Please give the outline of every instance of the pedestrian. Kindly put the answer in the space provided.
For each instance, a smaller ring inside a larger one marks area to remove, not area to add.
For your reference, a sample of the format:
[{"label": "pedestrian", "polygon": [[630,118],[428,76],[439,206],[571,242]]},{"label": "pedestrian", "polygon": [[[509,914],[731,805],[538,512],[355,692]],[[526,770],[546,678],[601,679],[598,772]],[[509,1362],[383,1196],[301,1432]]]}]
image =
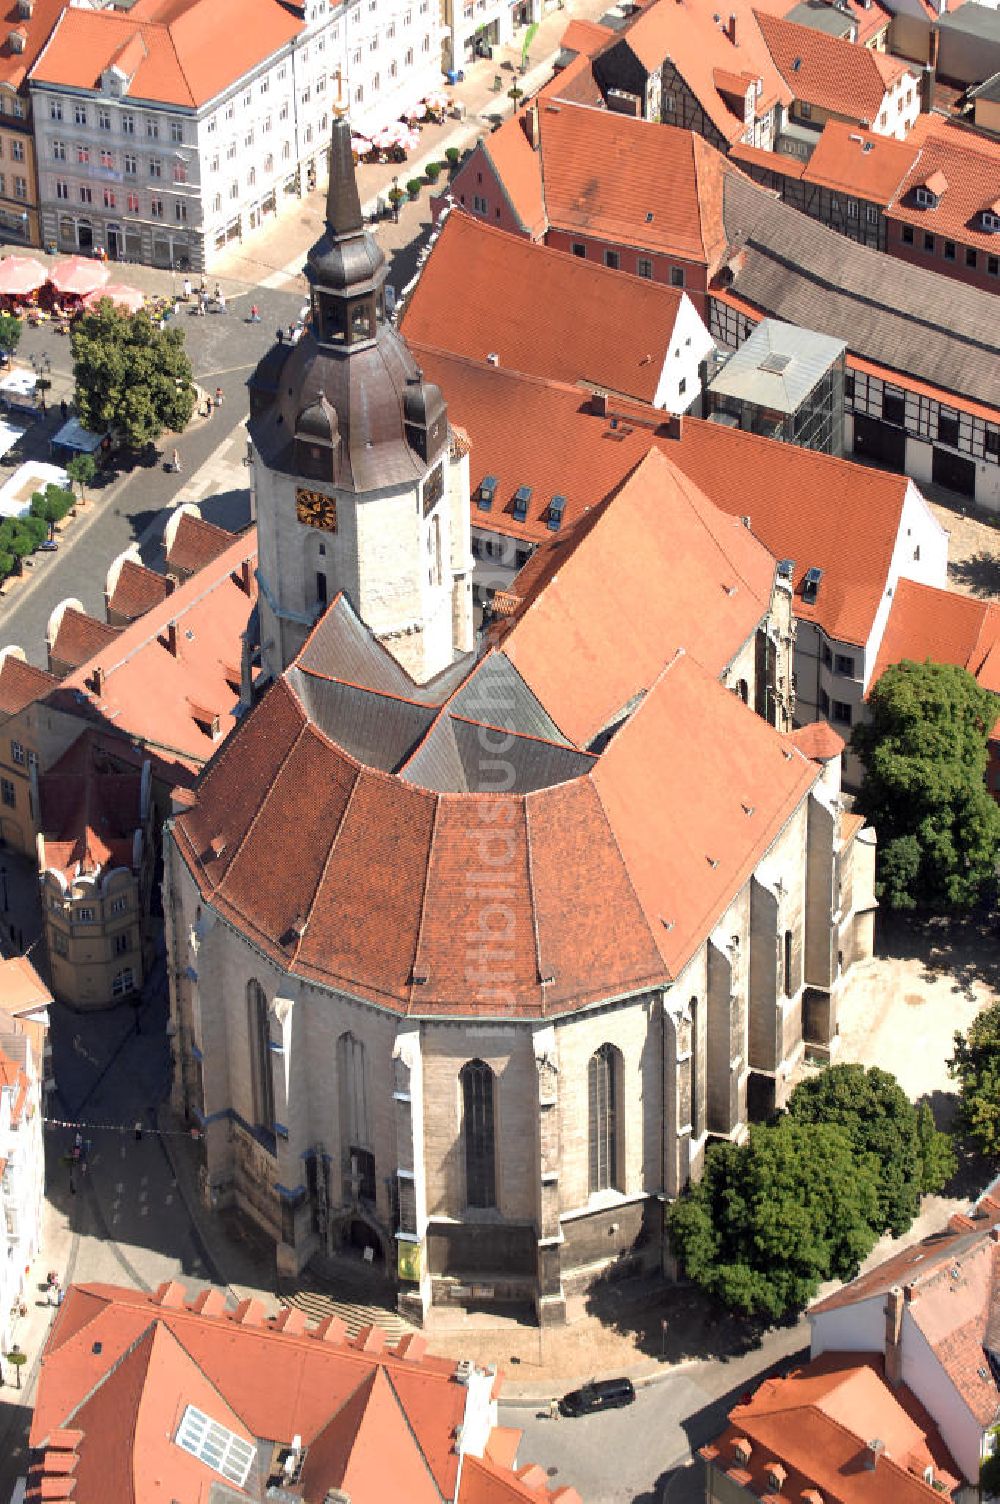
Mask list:
[{"label": "pedestrian", "polygon": [[189,277],[185,277],[183,283],[183,292],[184,300],[187,301],[191,298],[192,292],[192,284]]},{"label": "pedestrian", "polygon": [[221,285],[217,282],[215,289],[214,297],[216,302],[220,301],[222,297]]},{"label": "pedestrian", "polygon": [[554,1397],[549,1401],[548,1414],[549,1419],[558,1419],[560,1415],[558,1398]]},{"label": "pedestrian", "polygon": [[213,400],[210,394],[206,398],[206,407],[205,414],[206,418],[211,418],[213,410]]},{"label": "pedestrian", "polygon": [[217,292],[216,300],[218,312],[222,314],[225,314],[227,310],[226,305],[226,300],[224,295],[221,290]]},{"label": "pedestrian", "polygon": [[293,323],[289,323],[287,330],[287,338],[290,344],[295,344],[295,327]]},{"label": "pedestrian", "polygon": [[220,408],[223,404],[224,398],[224,393],[221,386],[217,386],[215,393],[215,404],[216,408]]},{"label": "pedestrian", "polygon": [[174,447],[172,457],[172,463],[171,467],[173,472],[179,474],[181,471],[181,463],[178,450]]},{"label": "pedestrian", "polygon": [[285,336],[284,328],[279,327],[276,331],[276,340],[279,345],[283,344]]},{"label": "pedestrian", "polygon": [[63,398],[60,403],[60,409],[62,421],[64,423],[68,420],[69,410],[67,401]]},{"label": "pedestrian", "polygon": [[257,323],[261,321],[260,314],[257,304],[252,304],[250,311],[250,323]]}]

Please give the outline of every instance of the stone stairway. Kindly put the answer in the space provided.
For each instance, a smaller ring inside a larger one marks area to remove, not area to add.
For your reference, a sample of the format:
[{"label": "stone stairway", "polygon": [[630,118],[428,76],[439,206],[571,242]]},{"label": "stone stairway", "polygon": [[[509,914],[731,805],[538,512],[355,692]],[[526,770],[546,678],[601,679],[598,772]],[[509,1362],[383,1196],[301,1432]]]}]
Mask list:
[{"label": "stone stairway", "polygon": [[385,1331],[390,1342],[395,1342],[415,1328],[391,1306],[350,1298],[352,1292],[342,1291],[337,1294],[311,1286],[303,1286],[293,1290],[281,1292],[279,1297],[283,1305],[295,1307],[303,1311],[309,1321],[314,1323],[330,1316],[335,1316],[344,1322],[348,1335],[354,1336],[365,1326],[375,1323]]}]

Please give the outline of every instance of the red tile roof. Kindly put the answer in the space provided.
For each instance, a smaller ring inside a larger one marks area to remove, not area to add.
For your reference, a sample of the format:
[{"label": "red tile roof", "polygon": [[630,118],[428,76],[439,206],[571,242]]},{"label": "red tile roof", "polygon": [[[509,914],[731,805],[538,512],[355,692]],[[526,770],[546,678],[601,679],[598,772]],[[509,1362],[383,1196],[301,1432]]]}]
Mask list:
[{"label": "red tile roof", "polygon": [[108,610],[131,621],[164,600],[169,588],[166,577],[144,566],[134,559],[125,559],[121,564],[114,590],[108,601]]},{"label": "red tile roof", "polygon": [[[34,0],[30,16],[23,15],[16,0],[12,0],[2,20],[2,41],[0,45],[0,80],[16,90],[22,85],[39,52],[48,38],[64,7],[65,0]],[[25,44],[17,51],[11,43],[11,34],[15,29]]]},{"label": "red tile roof", "polygon": [[[1000,140],[929,115],[920,116],[907,142],[918,147],[910,171],[899,185],[887,212],[891,221],[911,224],[993,254],[997,254],[997,235],[982,227],[982,211],[997,212],[994,206],[1000,191]],[[941,195],[936,206],[924,208],[916,204],[914,190],[923,184]]]},{"label": "red tile roof", "polygon": [[578,380],[650,402],[654,399],[684,293],[676,289],[619,273],[493,228],[457,209],[447,217],[439,238],[404,309],[400,327],[412,350],[437,347],[481,361],[495,353],[501,366],[568,382]]},{"label": "red tile roof", "polygon": [[47,1007],[52,1001],[51,993],[26,955],[0,959],[0,1007],[10,1015],[33,1012]]},{"label": "red tile roof", "polygon": [[[793,96],[775,67],[758,27],[752,4],[745,0],[730,0],[716,13],[709,4],[678,3],[674,0],[654,0],[625,31],[621,41],[631,48],[647,72],[658,71],[667,57],[677,69],[721,136],[730,143],[740,140],[746,127],[741,89],[738,103],[719,87],[716,73],[763,81],[761,94],[754,104],[758,116],[778,102],[788,105]],[[735,15],[736,33],[735,44],[725,30],[730,15]]]},{"label": "red tile roof", "polygon": [[[517,618],[474,673],[515,676],[570,745],[534,748],[566,769],[507,796],[505,897],[515,918],[500,1006],[492,977],[470,978],[467,943],[492,899],[468,882],[468,836],[498,796],[451,783],[422,783],[405,748],[375,767],[337,743],[350,735],[349,717],[313,719],[330,672],[322,645],[343,611],[322,618],[299,660],[264,696],[201,774],[194,805],[177,818],[173,836],[207,899],[269,955],[301,976],[416,1015],[514,1013],[546,1016],[662,982],[686,964],[819,776],[819,769],[719,683],[719,676],[767,613],[774,563],[747,529],[709,504],[660,454],[652,454],[560,554],[557,573],[535,571]],[[430,706],[422,726],[442,717]],[[263,866],[276,880],[260,884]]]},{"label": "red tile roof", "polygon": [[806,163],[787,154],[775,152],[743,143],[738,143],[730,149],[730,159],[748,167],[763,167],[784,177],[796,180],[803,176],[807,167]]},{"label": "red tile roof", "polygon": [[812,1306],[810,1316],[819,1316],[870,1300],[880,1301],[872,1315],[873,1335],[881,1343],[883,1336],[882,1296],[895,1286],[904,1289],[907,1312],[967,1407],[984,1427],[994,1423],[1000,1406],[1000,1386],[984,1349],[994,1347],[1000,1318],[1000,1205],[995,1181],[974,1206],[972,1216],[954,1216],[947,1228],[924,1239]]},{"label": "red tile roof", "polygon": [[[906,141],[899,141],[840,121],[828,120],[812,155],[801,174],[804,181],[885,206],[889,204],[917,159],[919,149],[912,132]],[[775,171],[784,171],[783,166],[777,165]]]},{"label": "red tile roof", "polygon": [[[564,526],[569,526],[610,492],[652,447],[661,448],[715,505],[734,515],[750,515],[752,530],[775,557],[795,559],[797,587],[807,567],[822,567],[825,576],[816,601],[811,606],[795,595],[795,614],[820,623],[831,637],[861,646],[867,642],[884,591],[908,482],[906,478],[685,416],[679,444],[659,412],[625,402],[610,405],[618,423],[597,415],[589,397],[576,389],[421,349],[420,359],[427,375],[448,393],[450,413],[471,435],[474,489],[487,473],[499,477],[499,500],[488,515],[472,506],[472,524],[537,543],[551,539],[543,516],[550,496],[561,493],[567,497]],[[503,507],[521,483],[536,488],[526,523],[516,523]],[[850,539],[864,535],[867,547],[859,554]]]},{"label": "red tile roof", "polygon": [[576,18],[569,22],[560,41],[560,50],[573,51],[591,58],[615,38],[616,33],[610,28],[601,24],[587,20]]},{"label": "red tile roof", "polygon": [[388,1494],[426,1504],[457,1496],[459,1504],[580,1504],[574,1490],[547,1492],[544,1472],[522,1470],[525,1482],[494,1458],[465,1456],[460,1479],[455,1437],[465,1418],[468,1392],[451,1360],[427,1356],[418,1337],[389,1348],[376,1328],[366,1328],[352,1341],[333,1317],[311,1330],[288,1308],[274,1321],[253,1300],[227,1311],[217,1291],[206,1291],[190,1305],[181,1286],[165,1285],[151,1295],[104,1285],[70,1286],[44,1349],[30,1438],[34,1458],[29,1474],[28,1500],[51,1498],[68,1474],[74,1481],[73,1497],[149,1504],[162,1498],[206,1498],[221,1474],[177,1444],[178,1430],[189,1405],[253,1447],[254,1457],[242,1496],[262,1501],[296,1435],[304,1452],[296,1494],[311,1504],[321,1504],[331,1489],[342,1488],[356,1504],[381,1504]]},{"label": "red tile roof", "polygon": [[845,747],[844,739],[823,719],[794,730],[790,733],[790,738],[804,756],[819,762],[825,762],[841,755]]},{"label": "red tile roof", "polygon": [[62,611],[55,638],[49,648],[50,662],[68,665],[67,672],[77,668],[116,640],[122,630],[71,606],[67,606]]},{"label": "red tile roof", "polygon": [[[922,663],[925,659],[966,668],[983,687],[1000,695],[1000,605],[954,592],[901,579],[897,585],[869,688],[869,693],[886,668],[906,659]],[[992,739],[1000,738],[999,718],[992,732]]]},{"label": "red tile roof", "polygon": [[116,634],[116,640],[70,674],[55,692],[55,701],[74,714],[112,723],[115,731],[133,738],[151,754],[172,763],[180,780],[210,757],[218,743],[203,715],[208,709],[220,718],[220,736],[232,727],[239,690],[233,685],[234,665],[241,661],[241,640],[255,596],[256,536],[253,532],[230,541],[225,551],[178,587],[171,596]]},{"label": "red tile roof", "polygon": [[209,102],[300,34],[305,24],[301,16],[274,0],[163,0],[140,0],[126,13],[66,7],[31,73],[33,81],[85,89],[99,88],[101,74],[114,63],[129,77],[128,97],[195,109]]},{"label": "red tile roof", "polygon": [[817,107],[861,121],[874,122],[880,113],[887,90],[909,69],[916,76],[913,66],[871,49],[758,10],[757,20],[765,43],[778,70],[796,99],[805,101]]},{"label": "red tile roof", "polygon": [[60,682],[57,677],[17,656],[16,650],[7,650],[0,657],[0,712],[9,715],[16,714],[45,695]]},{"label": "red tile roof", "polygon": [[722,213],[722,186],[727,175],[739,172],[698,134],[668,126],[652,128],[647,121],[563,102],[546,102],[538,107],[538,124],[545,209],[550,227],[669,254],[706,264],[714,271],[727,245]]},{"label": "red tile roof", "polygon": [[0,1088],[10,1093],[10,1119],[13,1126],[19,1122],[30,1087],[30,1083],[26,1074],[22,1067],[0,1049]]},{"label": "red tile roof", "polygon": [[197,571],[217,558],[234,543],[234,535],[226,530],[205,520],[193,508],[185,507],[180,510],[175,529],[168,528],[169,545],[166,554],[167,569],[189,574]]},{"label": "red tile roof", "polygon": [[39,780],[39,826],[45,841],[45,868],[60,871],[68,883],[79,875],[101,876],[116,867],[133,868],[136,830],[142,830],[141,789],[142,754],[122,740],[86,730]]},{"label": "red tile roof", "polygon": [[[922,1474],[931,1465],[948,1493],[958,1483],[958,1472],[930,1418],[907,1391],[889,1389],[876,1361],[831,1354],[784,1378],[765,1381],[751,1398],[730,1411],[728,1428],[710,1445],[701,1449],[701,1456],[752,1494],[769,1501],[778,1494],[799,1500],[811,1486],[827,1504],[923,1504],[942,1497]],[[877,1437],[883,1446],[875,1458],[868,1444]],[[781,1479],[777,1489],[770,1480]]]},{"label": "red tile roof", "polygon": [[541,163],[537,152],[530,146],[522,124],[521,114],[516,113],[481,143],[480,149],[488,160],[505,192],[513,212],[526,233],[534,238],[542,237],[547,226],[545,204],[543,196]]}]

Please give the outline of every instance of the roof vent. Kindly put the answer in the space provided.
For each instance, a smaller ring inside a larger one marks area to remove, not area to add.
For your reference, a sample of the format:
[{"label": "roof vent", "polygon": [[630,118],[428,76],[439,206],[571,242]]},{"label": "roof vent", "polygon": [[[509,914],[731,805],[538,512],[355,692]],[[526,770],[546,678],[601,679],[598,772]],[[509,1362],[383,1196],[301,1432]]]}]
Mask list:
[{"label": "roof vent", "polygon": [[553,532],[558,531],[561,525],[566,504],[566,498],[562,495],[554,495],[550,500],[548,512],[548,529]]},{"label": "roof vent", "polygon": [[769,374],[781,374],[786,370],[792,359],[791,355],[774,352],[769,352],[760,363],[758,369]]},{"label": "roof vent", "polygon": [[749,530],[751,526],[751,516],[748,514],[743,514],[740,520],[743,527]]},{"label": "roof vent", "polygon": [[865,1465],[867,1469],[872,1470],[876,1467],[879,1456],[883,1454],[885,1450],[885,1445],[884,1441],[878,1438],[872,1438],[867,1444],[865,1459]]},{"label": "roof vent", "polygon": [[495,352],[491,352],[486,355],[487,363],[494,367],[499,366],[500,361],[499,354]]},{"label": "roof vent", "polygon": [[512,514],[515,521],[522,522],[527,520],[528,507],[532,496],[532,487],[525,485],[518,487],[514,497]]},{"label": "roof vent", "polygon": [[849,133],[848,139],[853,142],[863,143],[863,138],[860,133]]},{"label": "roof vent", "polygon": [[800,57],[796,57],[793,61],[791,67],[791,71],[796,74],[800,69],[802,61]]},{"label": "roof vent", "polygon": [[777,567],[777,574],[779,579],[790,582],[794,575],[795,561],[790,558],[785,558],[780,561]]}]

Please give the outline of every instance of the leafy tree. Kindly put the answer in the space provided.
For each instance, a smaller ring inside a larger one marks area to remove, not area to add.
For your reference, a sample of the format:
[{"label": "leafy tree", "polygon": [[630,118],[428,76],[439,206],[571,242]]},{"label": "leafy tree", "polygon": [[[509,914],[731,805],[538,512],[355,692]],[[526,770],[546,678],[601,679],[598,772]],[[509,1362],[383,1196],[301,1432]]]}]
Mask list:
[{"label": "leafy tree", "polygon": [[48,524],[53,524],[63,519],[73,507],[74,499],[72,493],[49,482],[43,492],[35,492],[31,499],[30,507],[32,515],[39,517]]},{"label": "leafy tree", "polygon": [[893,909],[962,909],[975,905],[985,884],[995,876],[1000,838],[1000,808],[986,790],[987,737],[1000,712],[1000,702],[964,669],[949,665],[904,661],[883,673],[870,697],[871,723],[857,726],[852,742],[866,769],[857,807],[879,832],[878,894]]},{"label": "leafy tree", "polygon": [[93,480],[96,474],[96,463],[92,455],[82,453],[74,456],[67,462],[65,468],[70,480],[76,483],[79,487],[81,498],[83,497],[86,488]]},{"label": "leafy tree", "polygon": [[0,350],[9,356],[15,352],[20,342],[22,331],[22,323],[18,318],[10,314],[0,314]]},{"label": "leafy tree", "polygon": [[980,1152],[990,1157],[1000,1155],[1000,1002],[977,1015],[970,1024],[967,1034],[955,1033],[955,1053],[949,1062],[949,1073],[959,1084],[959,1102],[956,1126],[961,1134]]},{"label": "leafy tree", "polygon": [[32,550],[37,549],[39,545],[47,536],[49,531],[48,526],[43,520],[34,515],[30,515],[21,520],[21,529],[31,538]]},{"label": "leafy tree", "polygon": [[130,316],[103,299],[96,310],[77,320],[71,335],[78,416],[82,424],[94,433],[116,428],[130,447],[141,448],[156,441],[166,429],[181,432],[193,414],[195,399],[191,366],[184,349],[184,334],[176,328],[161,329],[143,309]]},{"label": "leafy tree", "polygon": [[733,1309],[776,1317],[803,1307],[829,1277],[851,1278],[875,1242],[880,1221],[878,1160],[872,1155],[855,1155],[846,1131],[833,1125],[801,1123],[784,1116],[777,1124],[753,1126],[746,1145],[716,1144],[709,1149],[702,1180],[671,1207],[668,1215],[671,1237],[688,1276]]},{"label": "leafy tree", "polygon": [[955,1159],[948,1136],[937,1132],[928,1106],[925,1117],[912,1104],[893,1075],[876,1067],[868,1069],[859,1064],[837,1064],[802,1082],[793,1092],[788,1103],[788,1115],[799,1124],[832,1124],[844,1129],[857,1156],[873,1155],[879,1164],[879,1230],[898,1236],[908,1229],[917,1213],[922,1193],[939,1190],[954,1171]]},{"label": "leafy tree", "polygon": [[6,550],[0,549],[0,582],[7,579],[14,569],[14,559],[12,554]]}]

